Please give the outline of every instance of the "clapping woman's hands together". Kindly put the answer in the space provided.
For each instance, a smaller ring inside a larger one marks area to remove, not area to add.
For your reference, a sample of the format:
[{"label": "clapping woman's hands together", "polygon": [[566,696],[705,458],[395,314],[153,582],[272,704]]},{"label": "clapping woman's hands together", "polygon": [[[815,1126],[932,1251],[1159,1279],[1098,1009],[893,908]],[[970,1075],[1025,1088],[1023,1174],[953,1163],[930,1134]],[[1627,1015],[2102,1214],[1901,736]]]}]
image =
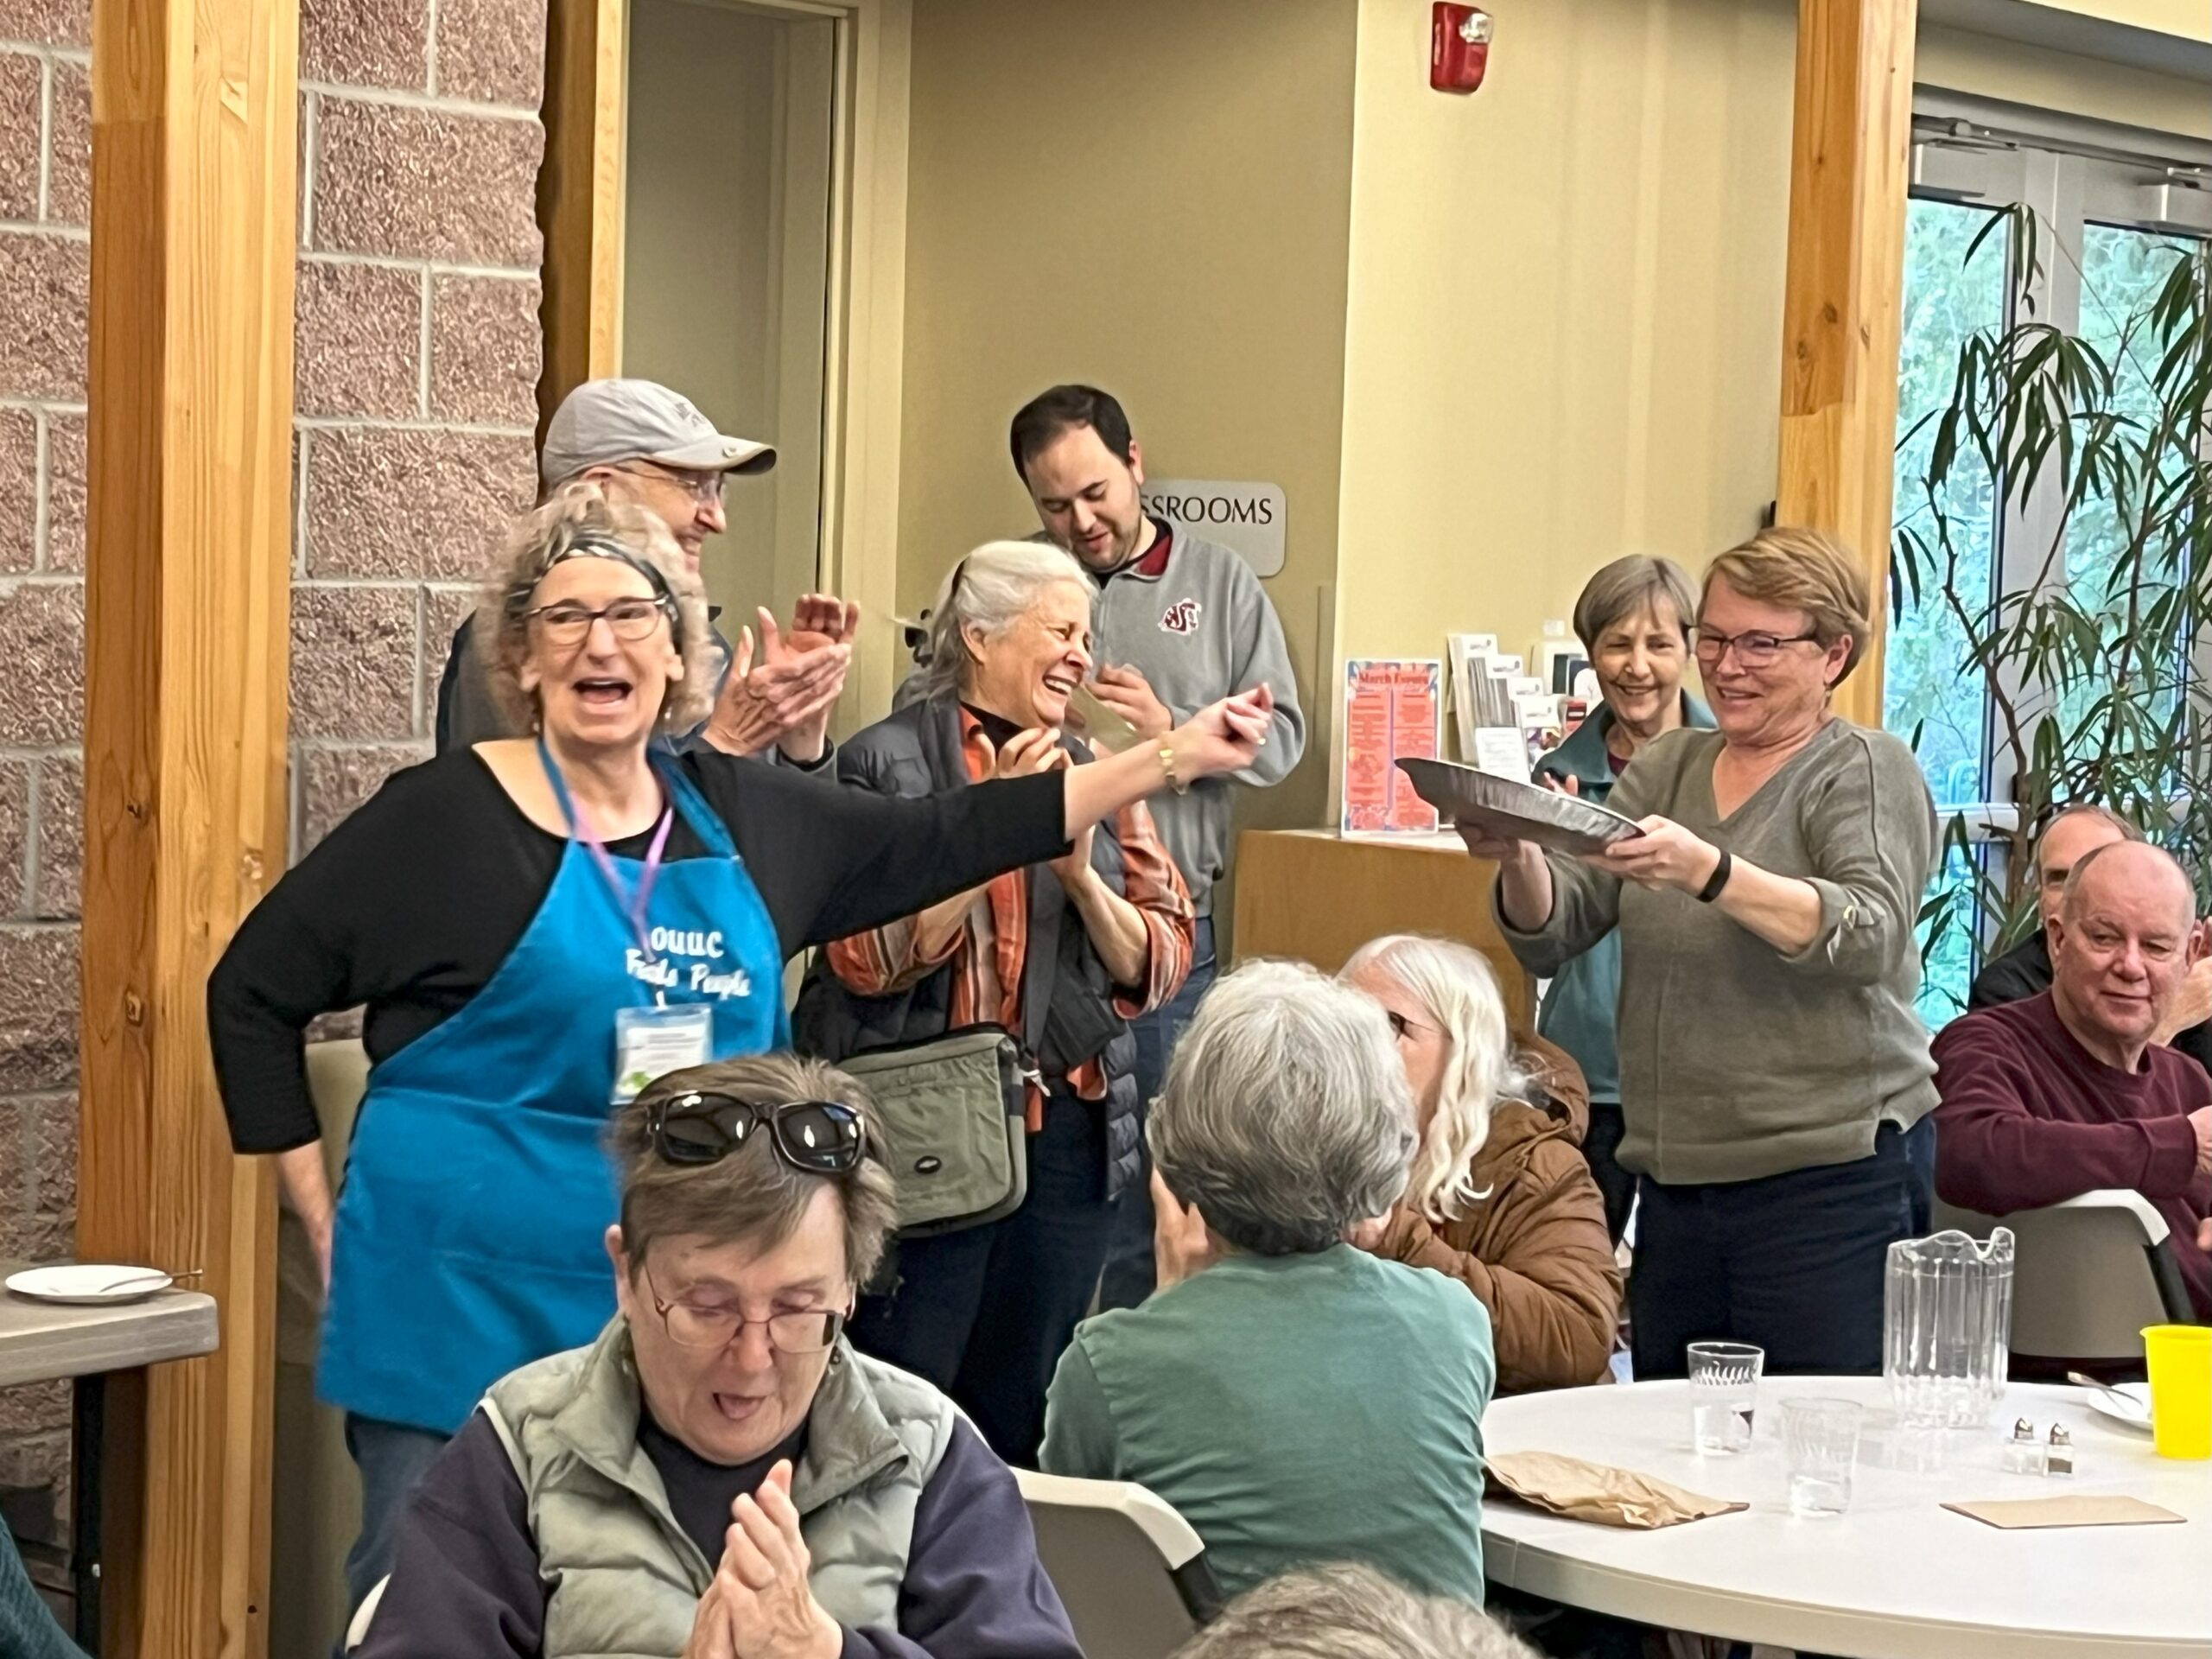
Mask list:
[{"label": "clapping woman's hands together", "polygon": [[843,1645],[842,1631],[811,1594],[808,1576],[811,1560],[789,1491],[793,1469],[787,1459],[774,1465],[756,1494],[741,1496],[733,1506],[733,1522],[725,1535],[725,1553],[699,1608],[682,1659],[836,1659]]}]

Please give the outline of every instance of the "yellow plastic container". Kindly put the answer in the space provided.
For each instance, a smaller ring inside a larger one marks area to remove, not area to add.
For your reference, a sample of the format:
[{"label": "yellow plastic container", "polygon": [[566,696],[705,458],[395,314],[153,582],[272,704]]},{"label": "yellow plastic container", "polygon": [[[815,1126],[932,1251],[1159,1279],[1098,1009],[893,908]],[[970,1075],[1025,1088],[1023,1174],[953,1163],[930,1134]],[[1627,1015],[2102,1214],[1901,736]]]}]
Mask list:
[{"label": "yellow plastic container", "polygon": [[2155,1449],[2159,1456],[2178,1459],[2212,1459],[2212,1327],[2163,1324],[2143,1329],[2151,1389]]}]

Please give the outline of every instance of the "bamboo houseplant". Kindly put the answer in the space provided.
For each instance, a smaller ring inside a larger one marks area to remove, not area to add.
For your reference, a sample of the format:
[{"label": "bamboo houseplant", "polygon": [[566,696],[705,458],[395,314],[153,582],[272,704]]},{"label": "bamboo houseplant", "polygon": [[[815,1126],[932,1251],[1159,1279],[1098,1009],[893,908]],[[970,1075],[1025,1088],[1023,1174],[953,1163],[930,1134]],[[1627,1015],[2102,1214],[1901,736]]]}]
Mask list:
[{"label": "bamboo houseplant", "polygon": [[[2069,334],[2038,319],[2023,301],[2011,322],[1967,331],[1947,394],[1904,429],[1890,592],[1897,616],[1913,606],[1957,668],[1957,680],[1930,675],[1926,708],[1903,710],[1916,751],[1936,727],[1987,719],[1988,792],[2012,810],[1948,810],[1942,829],[1946,872],[1921,912],[1925,957],[2008,948],[2036,924],[2037,903],[2030,843],[2056,804],[2094,802],[2133,820],[2196,873],[2202,900],[2212,870],[2212,803],[2206,741],[2211,704],[2212,543],[2212,246],[2182,238],[2135,238],[2127,278],[2082,294],[2082,328]],[[1967,247],[1967,259],[2010,248],[2014,270],[2038,272],[2038,224],[2029,209],[1993,214]],[[1992,561],[1992,524],[2000,521],[2014,550]]]}]

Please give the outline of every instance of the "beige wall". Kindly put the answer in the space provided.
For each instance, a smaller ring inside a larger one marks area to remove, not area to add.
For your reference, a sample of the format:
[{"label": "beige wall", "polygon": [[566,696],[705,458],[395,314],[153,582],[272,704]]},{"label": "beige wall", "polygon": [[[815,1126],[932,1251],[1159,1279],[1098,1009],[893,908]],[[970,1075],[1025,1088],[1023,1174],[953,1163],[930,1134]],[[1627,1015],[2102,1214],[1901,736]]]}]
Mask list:
[{"label": "beige wall", "polygon": [[[948,563],[976,540],[1033,523],[1001,448],[1005,418],[1025,396],[1056,378],[1096,378],[1125,397],[1155,474],[1278,479],[1291,496],[1291,566],[1270,587],[1289,630],[1308,704],[1332,705],[1344,656],[1440,653],[1447,630],[1491,630],[1526,651],[1599,563],[1631,549],[1672,555],[1693,568],[1754,529],[1774,493],[1796,15],[1795,0],[1493,0],[1498,36],[1485,88],[1465,99],[1427,88],[1427,0],[1297,0],[1253,32],[1224,7],[1114,0],[1096,6],[931,0],[915,15],[898,593],[903,610],[925,605]],[[2202,87],[2031,47],[1934,27],[1923,30],[1922,81],[2185,131],[2212,130]],[[1319,821],[1333,786],[1318,765],[1267,804],[1272,822]]]},{"label": "beige wall", "polygon": [[[1288,562],[1267,585],[1284,622],[1309,707],[1327,589],[1335,575],[1355,7],[1351,0],[1277,0],[1256,29],[1252,8],[1178,0],[1098,0],[1090,4],[929,0],[913,11],[899,589],[902,610],[925,605],[951,560],[982,538],[1036,527],[1004,448],[1007,418],[1027,397],[1057,380],[1090,379],[1123,398],[1155,475],[1275,480],[1288,497]],[[1272,821],[1318,821],[1321,799],[1318,765],[1253,800]]]},{"label": "beige wall", "polygon": [[1485,87],[1465,99],[1429,92],[1424,73],[1428,7],[1420,0],[1363,0],[1361,15],[1341,531],[1345,553],[1340,638],[1345,655],[1441,654],[1447,630],[1497,632],[1508,649],[1527,651],[1545,618],[1563,618],[1595,566],[1629,550],[1669,554],[1693,566],[1753,529],[1774,491],[1795,13],[1788,0],[1495,0],[1497,35]]},{"label": "beige wall", "polygon": [[708,0],[636,0],[631,16],[622,370],[679,388],[724,430],[775,442],[780,459],[771,474],[733,480],[727,493],[728,532],[708,543],[702,560],[709,590],[731,612],[730,636],[759,603],[785,610],[796,594],[816,586],[821,485],[822,373],[833,23],[823,18],[760,16]]},{"label": "beige wall", "polygon": [[2212,41],[2212,8],[2203,0],[2028,0],[2031,3],[2094,19],[2203,41]]},{"label": "beige wall", "polygon": [[[2212,140],[2212,89],[2198,82],[1961,30],[1923,25],[1918,40],[1916,83],[2139,127]],[[2197,0],[2197,7],[2212,29],[2212,0]]]}]

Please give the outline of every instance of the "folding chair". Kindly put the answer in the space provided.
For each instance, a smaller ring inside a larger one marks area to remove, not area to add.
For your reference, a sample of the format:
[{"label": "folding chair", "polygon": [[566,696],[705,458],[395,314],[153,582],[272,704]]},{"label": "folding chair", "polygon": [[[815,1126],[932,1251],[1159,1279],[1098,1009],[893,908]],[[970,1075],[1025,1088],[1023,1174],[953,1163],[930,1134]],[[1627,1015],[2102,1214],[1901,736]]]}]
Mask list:
[{"label": "folding chair", "polygon": [[1173,1507],[1144,1487],[1131,1483],[1081,1479],[1016,1470],[1017,1479],[1030,1512],[1041,1560],[1060,1595],[1088,1659],[1166,1659],[1218,1611],[1223,1600],[1198,1535]]},{"label": "folding chair", "polygon": [[2169,1228],[2159,1212],[2135,1191],[2111,1189],[2094,1191],[2050,1205],[1991,1217],[1937,1202],[1934,1224],[1983,1237],[2000,1224],[2013,1231],[2015,1249],[2011,1351],[2034,1358],[2105,1363],[2138,1361],[2143,1357],[2142,1326],[2195,1320],[2177,1264],[2166,1247]]}]

